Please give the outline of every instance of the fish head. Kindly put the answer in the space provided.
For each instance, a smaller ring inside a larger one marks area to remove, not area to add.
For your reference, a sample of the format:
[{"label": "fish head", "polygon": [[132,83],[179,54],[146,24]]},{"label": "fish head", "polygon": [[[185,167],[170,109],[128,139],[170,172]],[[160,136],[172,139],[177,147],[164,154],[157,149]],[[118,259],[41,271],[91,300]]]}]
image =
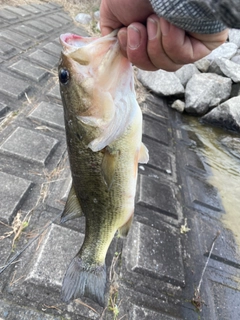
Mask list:
[{"label": "fish head", "polygon": [[108,35],[103,37],[84,37],[68,33],[60,36],[60,41],[62,45],[62,51],[59,66],[59,73],[60,91],[65,111],[65,115],[70,114],[82,123],[90,128],[98,128],[95,131],[97,135],[88,146],[94,151],[98,151],[102,149],[123,133],[130,120],[129,114],[136,104],[132,66],[128,59],[122,55],[117,37],[117,29]]}]

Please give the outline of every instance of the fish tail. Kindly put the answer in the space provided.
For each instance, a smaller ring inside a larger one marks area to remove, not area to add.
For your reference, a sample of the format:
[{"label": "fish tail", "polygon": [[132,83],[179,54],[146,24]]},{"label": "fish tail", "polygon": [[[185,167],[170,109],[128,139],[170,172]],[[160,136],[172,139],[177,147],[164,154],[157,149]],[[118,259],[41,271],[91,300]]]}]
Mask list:
[{"label": "fish tail", "polygon": [[96,302],[100,305],[104,307],[104,295],[106,283],[106,268],[105,264],[103,265],[91,266],[83,261],[80,256],[76,256],[71,262],[67,270],[63,281],[61,299],[65,302],[84,296],[89,298]]}]

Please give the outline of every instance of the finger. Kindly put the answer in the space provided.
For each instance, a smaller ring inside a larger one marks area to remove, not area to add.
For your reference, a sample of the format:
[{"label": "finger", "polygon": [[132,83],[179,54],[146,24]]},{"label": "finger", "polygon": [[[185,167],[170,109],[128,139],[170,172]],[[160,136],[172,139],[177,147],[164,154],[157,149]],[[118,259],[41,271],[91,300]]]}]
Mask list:
[{"label": "finger", "polygon": [[126,50],[128,59],[135,65],[140,68],[144,70],[153,71],[157,70],[157,69],[153,64],[149,58],[148,56],[147,49],[147,32],[146,28],[143,24],[135,22],[130,25],[127,29],[127,45]]},{"label": "finger", "polygon": [[[163,69],[167,71],[175,71],[181,67],[183,65],[180,63],[176,63],[176,61],[172,60],[168,53],[169,52],[166,52],[164,47],[162,43],[162,33],[160,25],[160,19],[155,14],[150,16],[147,20],[147,27],[148,37],[147,50],[149,58],[154,66],[158,69]],[[166,25],[166,29],[170,26]]]}]

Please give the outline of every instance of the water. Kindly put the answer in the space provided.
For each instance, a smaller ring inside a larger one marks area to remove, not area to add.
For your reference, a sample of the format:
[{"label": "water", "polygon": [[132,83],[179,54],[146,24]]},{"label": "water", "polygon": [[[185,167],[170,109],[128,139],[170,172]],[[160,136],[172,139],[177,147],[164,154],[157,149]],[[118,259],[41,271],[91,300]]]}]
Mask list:
[{"label": "water", "polygon": [[[189,117],[187,118],[188,125],[184,127],[189,131],[193,131],[199,140],[197,144],[198,146],[197,151],[204,156],[205,165],[211,170],[212,174],[209,178],[209,182],[218,189],[226,214],[222,214],[222,221],[226,228],[230,229],[233,233],[239,248],[240,246],[240,135],[235,134],[221,129],[207,126],[199,123],[198,119]],[[231,141],[231,148],[226,147],[226,140]]]}]

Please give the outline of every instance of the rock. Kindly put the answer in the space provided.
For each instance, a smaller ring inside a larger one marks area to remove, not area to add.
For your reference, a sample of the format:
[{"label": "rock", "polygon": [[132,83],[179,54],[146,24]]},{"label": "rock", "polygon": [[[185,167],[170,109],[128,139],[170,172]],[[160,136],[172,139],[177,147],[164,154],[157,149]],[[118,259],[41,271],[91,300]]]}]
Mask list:
[{"label": "rock", "polygon": [[179,79],[180,80],[182,85],[185,87],[187,83],[193,75],[193,74],[197,74],[200,73],[196,66],[193,64],[188,64],[186,65],[185,65],[175,72],[175,74]]},{"label": "rock", "polygon": [[228,136],[222,139],[221,138],[221,142],[224,147],[226,147],[227,151],[229,152],[236,157],[240,159],[240,138]]},{"label": "rock", "polygon": [[220,69],[223,74],[228,77],[232,79],[235,83],[240,82],[240,65],[236,64],[236,63],[225,58],[217,58],[215,61],[215,63]]},{"label": "rock", "polygon": [[221,76],[224,76],[224,74],[219,66],[216,61],[217,59],[216,60],[212,60],[212,61],[209,67],[208,72],[211,73],[217,74]]},{"label": "rock", "polygon": [[183,95],[184,93],[184,88],[181,83],[177,76],[176,76],[174,72],[168,72],[163,70],[153,71],[155,72],[144,71],[139,69],[138,72],[137,77],[142,83],[145,86],[156,93],[157,94],[162,96],[179,95]]},{"label": "rock", "polygon": [[236,54],[238,47],[235,43],[227,42],[217,48],[213,50],[210,54],[205,57],[205,59],[212,60],[216,59],[217,58],[225,58],[230,59]]},{"label": "rock", "polygon": [[240,30],[238,29],[229,29],[229,42],[234,43],[238,46],[239,49],[240,46]]},{"label": "rock", "polygon": [[238,54],[234,56],[231,58],[231,61],[236,62],[234,63],[240,64],[240,54]]},{"label": "rock", "polygon": [[203,58],[199,60],[194,63],[198,70],[202,72],[208,72],[209,67],[211,62],[207,59],[205,58]]},{"label": "rock", "polygon": [[96,21],[100,21],[100,11],[99,10],[94,12],[94,17]]},{"label": "rock", "polygon": [[240,95],[240,82],[238,83],[234,83],[232,84],[232,88],[231,92],[230,97],[234,97]]},{"label": "rock", "polygon": [[76,21],[82,24],[88,24],[90,23],[92,19],[90,14],[83,13],[79,13],[75,18],[75,22]]},{"label": "rock", "polygon": [[212,107],[216,106],[220,103],[225,100],[230,96],[231,88],[231,80],[227,78],[217,75],[208,73],[206,74],[196,74],[191,78],[187,84],[185,94],[185,100],[186,104],[185,108],[186,112],[193,114],[200,115],[204,114]]},{"label": "rock", "polygon": [[179,100],[175,100],[171,106],[172,108],[182,113],[184,111],[185,107],[185,103],[181,100],[177,99]]},{"label": "rock", "polygon": [[206,123],[209,123],[213,125],[219,126],[223,128],[235,131],[240,132],[240,96],[236,97],[234,97],[226,101],[217,107],[215,108],[203,117],[202,116],[202,120]]}]

